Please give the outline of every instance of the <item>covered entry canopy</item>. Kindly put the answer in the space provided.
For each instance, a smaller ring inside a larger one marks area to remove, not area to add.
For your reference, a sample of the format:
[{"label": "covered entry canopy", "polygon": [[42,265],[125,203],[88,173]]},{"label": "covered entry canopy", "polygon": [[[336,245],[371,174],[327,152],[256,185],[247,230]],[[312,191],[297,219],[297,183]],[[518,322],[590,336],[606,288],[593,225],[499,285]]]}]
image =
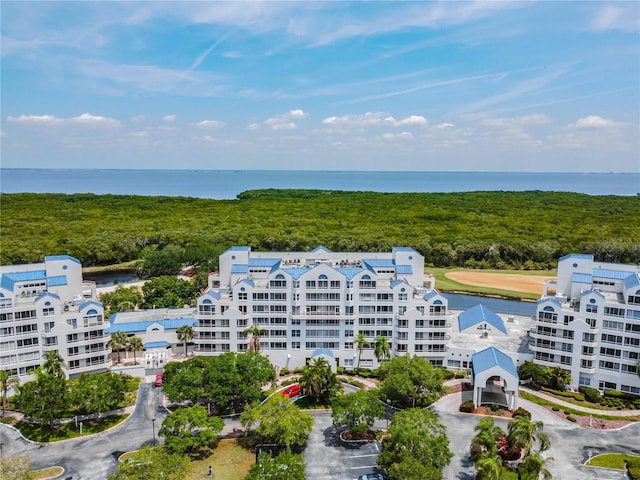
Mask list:
[{"label": "covered entry canopy", "polygon": [[484,403],[504,403],[508,409],[513,410],[517,407],[519,377],[514,363],[511,357],[494,347],[490,347],[472,355],[472,383],[474,387],[473,401],[476,408],[483,403],[483,393],[488,398]]}]

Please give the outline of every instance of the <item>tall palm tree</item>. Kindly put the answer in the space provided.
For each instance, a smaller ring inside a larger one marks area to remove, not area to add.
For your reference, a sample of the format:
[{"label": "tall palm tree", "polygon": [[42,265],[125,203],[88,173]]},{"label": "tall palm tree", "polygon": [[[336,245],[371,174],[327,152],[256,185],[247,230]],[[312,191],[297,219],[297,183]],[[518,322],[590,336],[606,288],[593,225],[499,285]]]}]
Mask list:
[{"label": "tall palm tree", "polygon": [[258,324],[254,324],[243,331],[247,334],[251,334],[252,336],[249,343],[249,350],[256,352],[256,353],[260,351],[261,344],[260,337],[264,331]]},{"label": "tall palm tree", "polygon": [[184,343],[185,359],[188,355],[187,346],[187,342],[191,341],[194,337],[194,332],[192,327],[188,325],[183,325],[176,330],[177,339]]},{"label": "tall palm tree", "polygon": [[391,355],[391,347],[389,341],[386,337],[382,336],[377,336],[374,342],[374,355],[378,362],[389,359]]},{"label": "tall palm tree", "polygon": [[522,462],[517,466],[518,478],[520,480],[539,480],[541,475],[543,479],[548,480],[553,476],[545,466],[547,460],[553,460],[551,459],[546,459],[542,458],[539,452],[534,452],[524,458]]},{"label": "tall palm tree", "polygon": [[2,403],[2,417],[4,417],[6,412],[7,402],[7,398],[8,390],[10,386],[9,380],[10,376],[10,372],[7,370],[0,370],[0,388],[3,392]]},{"label": "tall palm tree", "polygon": [[328,400],[335,392],[338,385],[336,374],[332,371],[330,366],[325,358],[320,357],[313,360],[303,368],[299,381],[300,385],[306,394],[316,401],[322,400]]},{"label": "tall palm tree", "polygon": [[137,365],[136,352],[143,350],[144,346],[141,338],[137,336],[128,337],[126,347],[125,347],[127,351],[132,351],[134,354],[134,365]]},{"label": "tall palm tree", "polygon": [[42,365],[42,371],[47,374],[53,375],[62,378],[66,377],[63,370],[65,366],[63,358],[57,350],[51,350],[44,353],[44,361]]},{"label": "tall palm tree", "polygon": [[118,332],[114,332],[110,335],[110,339],[107,345],[113,350],[117,351],[117,362],[119,363],[121,362],[120,351],[126,347],[127,343],[128,337],[126,333],[121,331],[116,331]]},{"label": "tall palm tree", "polygon": [[357,366],[356,370],[359,371],[359,369],[361,358],[362,351],[363,351],[365,347],[370,345],[370,341],[368,340],[367,339],[365,334],[363,333],[359,333],[356,337],[354,342],[358,351],[358,359]]},{"label": "tall palm tree", "polygon": [[538,445],[537,453],[547,450],[550,446],[550,442],[548,436],[542,432],[543,426],[543,421],[533,421],[524,415],[511,420],[508,425],[507,441],[511,450],[518,449],[522,451],[525,457],[530,455],[535,445]]}]

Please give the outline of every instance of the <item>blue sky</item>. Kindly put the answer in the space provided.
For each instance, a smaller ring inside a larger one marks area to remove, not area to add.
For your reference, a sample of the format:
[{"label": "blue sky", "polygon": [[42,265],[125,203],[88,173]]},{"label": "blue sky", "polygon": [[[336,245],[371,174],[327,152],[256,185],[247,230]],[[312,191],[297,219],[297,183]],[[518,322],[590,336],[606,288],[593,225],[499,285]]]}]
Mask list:
[{"label": "blue sky", "polygon": [[640,2],[553,1],[409,2],[42,2],[1,1],[2,44],[1,119],[2,168],[142,168],[463,171],[640,171]]}]

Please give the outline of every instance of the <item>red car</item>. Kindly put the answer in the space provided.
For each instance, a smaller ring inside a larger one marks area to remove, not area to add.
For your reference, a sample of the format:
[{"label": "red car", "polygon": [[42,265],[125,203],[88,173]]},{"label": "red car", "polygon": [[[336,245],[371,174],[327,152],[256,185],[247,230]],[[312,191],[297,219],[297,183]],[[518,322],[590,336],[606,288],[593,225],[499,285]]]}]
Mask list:
[{"label": "red car", "polygon": [[294,397],[300,394],[301,393],[301,389],[299,385],[300,384],[293,384],[282,390],[282,395],[286,397]]},{"label": "red car", "polygon": [[162,386],[163,382],[163,373],[159,373],[156,375],[155,382],[155,386],[158,387]]}]

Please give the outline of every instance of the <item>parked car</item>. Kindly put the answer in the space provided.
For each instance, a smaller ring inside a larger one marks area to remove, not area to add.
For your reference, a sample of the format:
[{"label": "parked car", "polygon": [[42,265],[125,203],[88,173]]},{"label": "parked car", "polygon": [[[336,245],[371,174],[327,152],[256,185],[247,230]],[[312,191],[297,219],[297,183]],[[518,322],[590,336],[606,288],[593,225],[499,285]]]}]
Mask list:
[{"label": "parked car", "polygon": [[164,378],[163,373],[159,373],[156,375],[155,382],[155,386],[158,387],[162,386]]},{"label": "parked car", "polygon": [[380,473],[372,473],[368,474],[364,474],[360,476],[359,476],[357,480],[388,480],[388,477]]},{"label": "parked car", "polygon": [[282,395],[286,397],[294,397],[300,394],[301,393],[301,389],[299,385],[300,384],[292,384],[282,391]]}]

